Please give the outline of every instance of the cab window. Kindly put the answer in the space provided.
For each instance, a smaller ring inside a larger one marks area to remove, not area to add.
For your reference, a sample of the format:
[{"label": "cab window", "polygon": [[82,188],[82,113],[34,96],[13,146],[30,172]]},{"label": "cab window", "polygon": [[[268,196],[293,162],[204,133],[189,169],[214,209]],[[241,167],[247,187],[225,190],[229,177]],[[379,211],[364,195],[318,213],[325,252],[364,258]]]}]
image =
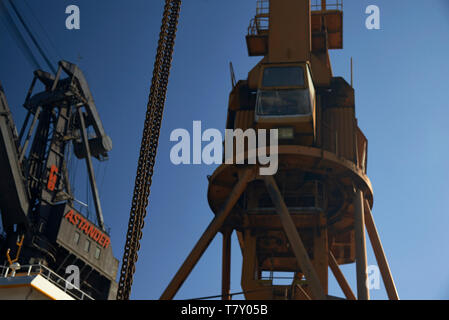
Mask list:
[{"label": "cab window", "polygon": [[299,66],[294,66],[290,67],[271,67],[265,68],[263,74],[262,87],[303,87],[305,83],[304,76],[304,69]]}]

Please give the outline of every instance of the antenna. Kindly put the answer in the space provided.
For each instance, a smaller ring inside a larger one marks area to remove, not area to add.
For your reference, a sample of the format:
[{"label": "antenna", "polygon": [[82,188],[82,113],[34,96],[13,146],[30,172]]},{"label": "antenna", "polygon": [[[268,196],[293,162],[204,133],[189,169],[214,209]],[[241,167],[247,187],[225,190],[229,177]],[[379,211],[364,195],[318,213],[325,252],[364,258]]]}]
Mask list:
[{"label": "antenna", "polygon": [[230,70],[231,80],[232,88],[234,88],[236,84],[235,74],[232,62],[230,62]]},{"label": "antenna", "polygon": [[350,64],[350,68],[351,70],[350,69],[351,75],[351,86],[353,89],[353,57],[351,57]]}]

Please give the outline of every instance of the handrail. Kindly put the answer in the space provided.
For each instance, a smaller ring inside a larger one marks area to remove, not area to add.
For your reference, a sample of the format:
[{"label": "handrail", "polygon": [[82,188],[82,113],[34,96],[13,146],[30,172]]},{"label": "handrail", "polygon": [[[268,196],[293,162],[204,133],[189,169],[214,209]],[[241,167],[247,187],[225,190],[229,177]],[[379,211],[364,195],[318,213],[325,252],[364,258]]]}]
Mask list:
[{"label": "handrail", "polygon": [[269,27],[269,19],[270,18],[261,16],[260,17],[256,17],[252,19],[248,28],[248,35],[252,36],[256,35],[260,35],[263,31],[268,31]]},{"label": "handrail", "polygon": [[325,9],[323,9],[321,2],[323,1],[319,0],[315,0],[311,5],[313,11],[319,11],[332,9],[334,10],[338,10],[342,11],[343,9],[343,0],[334,0],[330,3],[329,4],[329,0],[327,0]]},{"label": "handrail", "polygon": [[[20,267],[21,270],[26,270],[26,276],[36,275],[40,275],[58,287],[66,293],[70,295],[74,298],[80,300],[95,300],[91,296],[84,292],[80,289],[76,287],[65,279],[47,267],[41,264],[37,264],[35,265],[25,265]],[[11,269],[6,266],[0,266],[0,278],[12,278],[22,276],[19,274],[9,274]]]},{"label": "handrail", "polygon": [[255,17],[252,19],[248,28],[248,35],[252,36],[257,34],[258,36],[263,31],[267,31],[269,27],[269,0],[257,0],[256,13]]}]

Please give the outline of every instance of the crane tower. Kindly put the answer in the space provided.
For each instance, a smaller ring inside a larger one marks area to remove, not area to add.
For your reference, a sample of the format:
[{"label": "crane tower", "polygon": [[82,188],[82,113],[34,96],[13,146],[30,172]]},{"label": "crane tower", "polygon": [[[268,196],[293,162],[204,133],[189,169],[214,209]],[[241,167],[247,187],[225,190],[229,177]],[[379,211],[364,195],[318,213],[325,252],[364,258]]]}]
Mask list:
[{"label": "crane tower", "polygon": [[[247,299],[297,299],[302,300],[335,298],[328,294],[328,270],[331,270],[347,299],[368,299],[365,226],[369,236],[389,298],[399,299],[372,216],[373,192],[367,173],[367,160],[368,142],[357,122],[353,87],[344,78],[333,75],[329,54],[329,49],[343,49],[343,14],[341,1],[313,4],[308,0],[258,0],[256,15],[250,23],[246,40],[249,56],[263,57],[248,74],[248,78],[234,83],[230,94],[226,125],[226,129],[278,129],[279,143],[278,150],[279,168],[274,176],[261,176],[256,165],[223,164],[209,177],[208,200],[215,217],[163,294],[161,299],[172,299],[209,244],[218,232],[223,233],[222,297],[229,300],[230,278],[230,240],[233,230],[237,233],[243,258],[241,285]],[[338,266],[356,262],[357,284],[355,295]],[[293,275],[289,285],[275,285],[272,277],[265,275],[276,272],[288,272]]]}]

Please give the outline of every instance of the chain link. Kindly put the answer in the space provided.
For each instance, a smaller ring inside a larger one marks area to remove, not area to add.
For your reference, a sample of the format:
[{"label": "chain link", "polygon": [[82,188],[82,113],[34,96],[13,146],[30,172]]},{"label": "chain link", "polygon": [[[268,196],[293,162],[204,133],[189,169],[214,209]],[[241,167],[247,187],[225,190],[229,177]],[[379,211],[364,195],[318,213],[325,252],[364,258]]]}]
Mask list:
[{"label": "chain link", "polygon": [[125,246],[117,294],[117,300],[128,300],[130,296],[134,273],[140,247],[140,241],[142,238],[142,230],[144,226],[144,222],[147,212],[148,201],[154,168],[161,126],[172,59],[181,3],[181,0],[166,0],[164,10],[160,35],[156,57],[154,65],[153,75],[146,115],[137,170]]}]

